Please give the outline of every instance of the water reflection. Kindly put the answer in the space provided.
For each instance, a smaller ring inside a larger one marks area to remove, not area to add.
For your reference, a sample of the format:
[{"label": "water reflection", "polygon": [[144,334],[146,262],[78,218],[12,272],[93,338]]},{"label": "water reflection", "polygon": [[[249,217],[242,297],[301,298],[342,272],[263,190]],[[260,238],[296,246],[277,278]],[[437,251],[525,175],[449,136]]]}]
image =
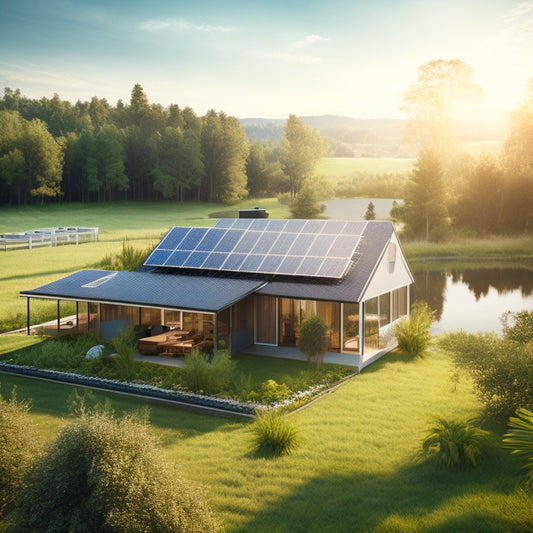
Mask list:
[{"label": "water reflection", "polygon": [[483,268],[453,263],[445,266],[423,265],[419,264],[411,265],[416,280],[411,292],[411,301],[420,300],[426,301],[436,313],[436,322],[432,329],[434,334],[459,329],[473,332],[480,331],[494,331],[501,333],[500,316],[507,311],[533,310],[533,263],[515,267],[502,266]]}]

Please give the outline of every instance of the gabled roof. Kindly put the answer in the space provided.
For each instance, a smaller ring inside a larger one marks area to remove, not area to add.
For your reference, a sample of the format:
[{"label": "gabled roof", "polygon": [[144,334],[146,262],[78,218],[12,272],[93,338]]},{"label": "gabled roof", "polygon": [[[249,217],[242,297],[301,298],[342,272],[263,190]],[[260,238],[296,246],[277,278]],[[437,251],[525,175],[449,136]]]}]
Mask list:
[{"label": "gabled roof", "polygon": [[[93,270],[81,271],[36,289],[21,292],[20,296],[99,302],[205,312],[218,312],[253,293],[281,297],[354,303],[368,298],[367,289],[376,276],[378,265],[382,264],[390,242],[397,239],[393,225],[390,221],[372,221],[362,223],[362,231],[351,259],[351,266],[341,280],[327,279],[322,277],[282,276],[265,273],[214,271],[172,269],[172,273],[158,266],[152,271],[133,272]],[[394,282],[403,286],[412,282],[413,277],[401,251],[398,263],[402,277],[393,279],[382,269],[384,286],[382,292],[387,292],[396,288]]]},{"label": "gabled roof", "polygon": [[373,221],[366,225],[364,232],[354,255],[354,263],[343,280],[335,284],[328,284],[312,282],[278,281],[272,281],[259,290],[258,294],[292,298],[335,301],[348,303],[353,302],[359,302],[364,294],[364,290],[370,279],[380,259],[384,253],[394,233],[394,227],[390,221]]},{"label": "gabled roof", "polygon": [[263,281],[195,276],[141,272],[87,270],[81,271],[33,290],[21,291],[20,296],[110,303],[207,312],[217,312],[240,300],[260,288],[264,283]]}]

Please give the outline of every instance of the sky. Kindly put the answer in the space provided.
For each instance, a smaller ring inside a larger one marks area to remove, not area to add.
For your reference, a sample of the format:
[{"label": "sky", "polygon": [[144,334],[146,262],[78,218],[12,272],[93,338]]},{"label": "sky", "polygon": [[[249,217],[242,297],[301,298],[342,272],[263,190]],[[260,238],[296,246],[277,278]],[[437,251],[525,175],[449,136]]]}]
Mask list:
[{"label": "sky", "polygon": [[56,92],[64,101],[89,101],[94,95],[114,105],[120,99],[127,104],[134,84],[140,83],[152,104],[189,106],[200,116],[213,109],[238,117],[286,118],[291,112],[298,116],[339,115],[357,118],[402,118],[401,97],[417,78],[417,68],[434,59],[460,59],[473,68],[474,78],[484,90],[484,100],[471,112],[471,118],[503,118],[524,100],[527,81],[533,77],[533,0],[307,0],[0,0],[0,87],[18,88],[27,98],[51,98]]}]

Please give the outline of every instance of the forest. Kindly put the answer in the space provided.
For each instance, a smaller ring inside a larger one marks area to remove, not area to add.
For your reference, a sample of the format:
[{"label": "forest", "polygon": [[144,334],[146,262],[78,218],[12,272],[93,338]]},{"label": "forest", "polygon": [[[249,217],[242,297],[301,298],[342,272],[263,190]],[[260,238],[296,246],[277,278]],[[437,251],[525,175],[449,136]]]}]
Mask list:
[{"label": "forest", "polygon": [[251,147],[244,131],[236,118],[212,110],[200,118],[191,108],[174,105],[164,108],[158,104],[150,104],[142,87],[138,84],[132,89],[130,102],[126,104],[119,100],[113,107],[104,99],[92,98],[90,102],[77,102],[73,105],[56,95],[52,98],[30,99],[21,95],[20,90],[5,89],[0,108],[0,204],[19,205],[48,201],[93,202],[120,200],[146,201],[161,200],[198,200],[230,204],[251,194],[261,192],[254,187],[254,170],[263,174],[263,180],[268,172],[276,174],[279,181],[275,188],[284,190],[279,168],[266,169],[268,162],[276,160],[275,147],[263,144]]},{"label": "forest", "polygon": [[[49,202],[160,201],[202,201],[232,204],[248,197],[281,197],[291,204],[291,215],[306,219],[321,216],[320,202],[331,197],[395,197],[401,200],[391,212],[391,218],[402,223],[404,236],[412,240],[445,241],[453,235],[478,236],[529,233],[533,227],[533,80],[528,87],[528,97],[511,113],[505,142],[501,153],[482,153],[476,157],[461,150],[452,133],[454,124],[449,111],[458,102],[473,103],[482,91],[472,80],[472,69],[459,60],[448,61],[436,60],[420,66],[418,81],[404,94],[404,105],[408,118],[405,139],[419,156],[409,177],[376,175],[357,175],[330,188],[315,175],[316,162],[323,156],[336,153],[335,144],[292,114],[285,123],[278,142],[262,138],[250,140],[238,119],[212,109],[200,117],[189,107],[151,103],[140,84],[134,86],[128,104],[119,100],[115,106],[95,97],[88,102],[69,103],[56,95],[52,98],[30,99],[21,95],[20,90],[5,89],[0,105],[0,204],[13,206]],[[443,101],[443,87],[454,88]]]}]

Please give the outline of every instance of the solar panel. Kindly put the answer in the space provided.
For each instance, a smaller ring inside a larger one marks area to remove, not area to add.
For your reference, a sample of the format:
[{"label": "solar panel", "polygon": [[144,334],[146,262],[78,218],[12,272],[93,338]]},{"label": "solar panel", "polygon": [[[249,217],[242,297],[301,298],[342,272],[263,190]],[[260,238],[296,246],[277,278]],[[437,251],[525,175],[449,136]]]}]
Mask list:
[{"label": "solar panel", "polygon": [[334,278],[341,278],[348,270],[366,223],[355,221],[317,220],[220,219],[210,228],[196,228],[175,227],[171,229],[145,262],[145,266],[157,266],[255,273]]}]

